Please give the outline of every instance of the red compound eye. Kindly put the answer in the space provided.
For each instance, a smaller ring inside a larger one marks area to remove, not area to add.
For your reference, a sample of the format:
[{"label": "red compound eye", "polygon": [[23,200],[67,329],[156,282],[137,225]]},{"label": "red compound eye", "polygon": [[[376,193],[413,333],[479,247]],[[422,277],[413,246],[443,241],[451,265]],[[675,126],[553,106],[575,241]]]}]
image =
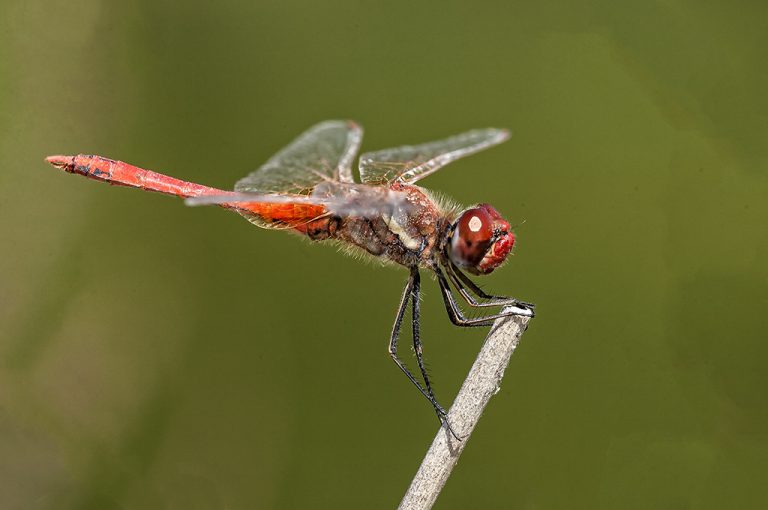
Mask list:
[{"label": "red compound eye", "polygon": [[474,244],[489,241],[493,235],[494,219],[485,208],[476,207],[468,210],[461,216],[457,225],[457,229],[460,236],[469,243]]},{"label": "red compound eye", "polygon": [[459,266],[466,269],[475,274],[484,274],[490,272],[502,263],[514,244],[514,236],[509,232],[510,226],[493,207],[487,204],[482,204],[464,211],[457,221],[451,241],[451,259]]}]

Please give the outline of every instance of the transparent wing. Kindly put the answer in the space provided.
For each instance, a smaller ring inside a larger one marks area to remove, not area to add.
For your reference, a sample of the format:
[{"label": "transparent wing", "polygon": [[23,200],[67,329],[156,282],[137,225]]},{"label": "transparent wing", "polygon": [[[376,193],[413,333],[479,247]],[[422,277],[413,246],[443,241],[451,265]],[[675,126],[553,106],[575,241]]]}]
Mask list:
[{"label": "transparent wing", "polygon": [[185,203],[190,206],[218,205],[233,209],[258,226],[270,229],[296,228],[329,215],[344,216],[353,216],[374,219],[378,219],[384,216],[391,217],[394,211],[402,211],[414,206],[408,201],[405,193],[382,187],[374,187],[351,183],[343,183],[336,181],[326,181],[316,186],[311,195],[281,194],[268,194],[248,192],[224,192],[220,194],[191,197],[185,199]]},{"label": "transparent wing", "polygon": [[186,198],[184,201],[187,206],[193,207],[211,205],[221,205],[260,204],[297,204],[325,206],[328,201],[324,199],[306,195],[276,194],[266,194],[255,192],[227,192],[227,193],[216,195],[206,195]]},{"label": "transparent wing", "polygon": [[327,205],[331,202],[326,198],[292,194],[269,194],[249,192],[222,192],[222,194],[205,195],[184,199],[187,206],[218,205],[233,209],[252,223],[260,227],[268,229],[289,229],[296,228],[328,215]]},{"label": "transparent wing", "polygon": [[308,195],[317,184],[324,181],[353,182],[351,164],[359,148],[362,138],[362,128],[352,121],[326,121],[312,127],[275,155],[261,167],[237,182],[234,191],[243,192],[255,192],[264,194],[281,193]]},{"label": "transparent wing", "polygon": [[185,199],[185,204],[189,206],[222,205],[241,209],[252,213],[260,211],[271,213],[277,210],[273,205],[288,205],[287,211],[291,211],[290,207],[294,208],[301,219],[308,210],[319,214],[330,213],[343,216],[360,216],[368,218],[378,218],[383,211],[407,205],[407,198],[404,193],[390,190],[382,187],[371,187],[353,183],[344,183],[327,181],[316,186],[311,195],[271,194],[248,192],[226,192],[221,194],[190,197]]},{"label": "transparent wing", "polygon": [[506,130],[489,128],[469,131],[446,139],[414,146],[405,146],[366,153],[360,157],[359,169],[362,182],[368,184],[383,184],[399,181],[405,183],[413,183],[433,173],[453,161],[498,144],[508,139],[510,135]]}]

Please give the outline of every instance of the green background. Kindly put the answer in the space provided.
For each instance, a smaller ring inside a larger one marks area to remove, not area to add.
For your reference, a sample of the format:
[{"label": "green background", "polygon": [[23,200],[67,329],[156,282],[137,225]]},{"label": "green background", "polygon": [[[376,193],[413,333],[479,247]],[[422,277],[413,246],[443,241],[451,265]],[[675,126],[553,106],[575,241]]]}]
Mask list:
[{"label": "green background", "polygon": [[[363,151],[428,141],[480,126],[508,127],[515,134],[509,143],[454,164],[421,183],[464,204],[489,201],[518,227],[519,243],[509,265],[482,280],[486,289],[536,302],[538,312],[436,508],[713,508],[768,507],[768,234],[768,8],[764,2],[685,1],[631,2],[316,2],[4,1],[0,11],[0,497],[2,509],[112,509],[392,508],[398,503],[438,426],[433,413],[385,354],[387,339],[406,271],[357,261],[289,234],[257,229],[237,216],[214,208],[187,208],[178,200],[67,176],[42,162],[47,154],[95,153],[225,189],[315,122],[330,118],[355,118],[367,128]],[[423,305],[425,350],[441,401],[450,404],[484,339],[484,330],[461,330],[449,324],[434,281],[426,279]]]}]

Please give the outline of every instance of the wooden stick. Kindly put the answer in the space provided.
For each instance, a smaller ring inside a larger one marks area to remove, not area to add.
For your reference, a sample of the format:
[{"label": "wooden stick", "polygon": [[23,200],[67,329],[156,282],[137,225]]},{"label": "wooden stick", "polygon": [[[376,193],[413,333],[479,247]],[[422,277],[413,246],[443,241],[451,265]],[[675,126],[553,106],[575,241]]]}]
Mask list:
[{"label": "wooden stick", "polygon": [[432,507],[468,441],[470,436],[490,398],[499,391],[501,381],[510,358],[528,325],[529,317],[511,316],[497,320],[491,329],[480,352],[448,413],[449,422],[462,440],[458,442],[444,427],[439,430],[409,488],[399,506],[399,510],[426,510]]}]

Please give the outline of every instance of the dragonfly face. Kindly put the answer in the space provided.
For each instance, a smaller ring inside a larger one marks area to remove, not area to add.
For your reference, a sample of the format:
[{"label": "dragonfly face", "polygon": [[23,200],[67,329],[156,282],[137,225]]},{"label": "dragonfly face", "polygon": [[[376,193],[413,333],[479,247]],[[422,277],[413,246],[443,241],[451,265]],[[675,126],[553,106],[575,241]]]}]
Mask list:
[{"label": "dragonfly face", "polygon": [[461,214],[453,229],[449,246],[449,257],[453,263],[473,274],[488,274],[501,265],[514,246],[515,236],[510,230],[510,226],[493,207],[487,204],[482,204],[465,211]]}]

